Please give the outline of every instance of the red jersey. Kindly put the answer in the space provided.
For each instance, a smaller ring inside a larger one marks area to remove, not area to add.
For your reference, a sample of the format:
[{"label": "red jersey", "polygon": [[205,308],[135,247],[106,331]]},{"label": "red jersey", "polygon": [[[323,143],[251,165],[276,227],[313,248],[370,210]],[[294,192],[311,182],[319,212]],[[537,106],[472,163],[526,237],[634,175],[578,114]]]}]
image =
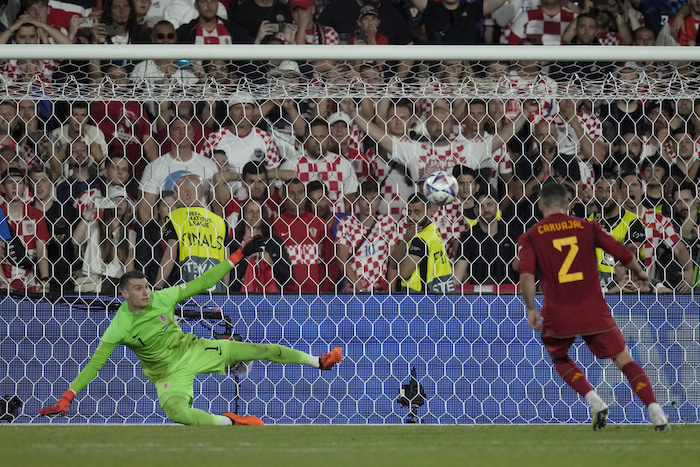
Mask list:
[{"label": "red jersey", "polygon": [[685,18],[684,25],[684,29],[681,29],[678,39],[678,44],[681,46],[687,46],[690,41],[695,41],[700,21],[696,21],[692,16],[693,15],[689,15]]},{"label": "red jersey", "polygon": [[598,272],[598,264],[595,249],[601,248],[625,264],[633,260],[635,255],[603,230],[600,224],[564,214],[554,214],[547,217],[521,235],[518,242],[518,252],[521,273],[539,274],[544,300],[541,310],[544,328],[554,337],[565,337],[599,333],[615,327],[615,323],[601,290]]},{"label": "red jersey", "polygon": [[36,246],[37,240],[48,242],[49,235],[43,212],[30,205],[25,204],[22,220],[10,219],[7,204],[3,204],[2,209],[5,213],[14,238],[8,242],[9,246],[8,254],[2,264],[5,276],[11,283],[11,287],[15,290],[26,290],[34,293],[39,285],[35,272],[37,257]]},{"label": "red jersey", "polygon": [[328,237],[326,223],[319,217],[307,211],[297,216],[285,211],[274,221],[273,228],[274,232],[282,241],[288,252],[292,266],[292,279],[284,287],[285,292],[301,293],[311,293],[328,292],[332,290],[332,285],[328,279],[326,267],[333,254],[333,246]]},{"label": "red jersey", "polygon": [[[142,104],[136,101],[126,101],[108,100],[106,101],[95,101],[91,104],[90,113],[93,120],[106,137],[110,152],[119,152],[126,155],[133,167],[139,166],[133,172],[140,176],[145,166],[145,159],[142,160],[143,142],[151,133],[151,125],[146,112]],[[165,141],[164,137],[159,141]]]}]

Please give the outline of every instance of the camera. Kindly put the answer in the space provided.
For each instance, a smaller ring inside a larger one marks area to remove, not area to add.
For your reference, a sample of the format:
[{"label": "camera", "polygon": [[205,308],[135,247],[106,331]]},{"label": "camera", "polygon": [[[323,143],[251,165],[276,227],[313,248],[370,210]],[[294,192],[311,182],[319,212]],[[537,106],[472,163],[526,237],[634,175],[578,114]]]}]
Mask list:
[{"label": "camera", "polygon": [[278,22],[276,23],[272,23],[271,26],[272,32],[277,33],[285,32],[284,31],[286,27],[286,23],[284,22]]},{"label": "camera", "polygon": [[195,64],[195,60],[189,60],[181,59],[179,60],[175,60],[175,65],[179,68],[183,70],[191,70]]},{"label": "camera", "polygon": [[5,421],[11,424],[19,415],[19,409],[23,406],[23,402],[18,396],[14,395],[12,396],[8,396],[0,397],[0,421]]},{"label": "camera", "polygon": [[362,41],[366,43],[367,41],[367,37],[365,33],[362,29],[356,29],[354,33],[355,41]]},{"label": "camera", "polygon": [[416,409],[419,407],[423,406],[426,399],[426,395],[424,387],[417,379],[417,371],[415,367],[413,367],[411,372],[409,384],[402,385],[397,401],[400,405],[409,408],[409,415],[406,420],[406,423],[422,423],[422,420],[418,417]]},{"label": "camera", "polygon": [[94,198],[94,204],[95,208],[99,210],[114,209],[116,208],[116,205],[113,200],[100,196],[98,196]]}]

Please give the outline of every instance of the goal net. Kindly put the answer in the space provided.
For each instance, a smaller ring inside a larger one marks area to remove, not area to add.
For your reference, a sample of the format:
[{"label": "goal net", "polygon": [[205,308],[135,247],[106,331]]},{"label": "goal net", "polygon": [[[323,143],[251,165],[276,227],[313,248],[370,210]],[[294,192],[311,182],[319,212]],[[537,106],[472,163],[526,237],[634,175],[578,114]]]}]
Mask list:
[{"label": "goal net", "polygon": [[[23,403],[18,422],[163,423],[167,421],[132,352],[120,346],[96,378],[77,398],[67,419],[38,418],[38,408],[59,396],[89,359],[121,301],[115,284],[126,270],[142,269],[157,289],[191,280],[222,260],[253,234],[269,236],[265,252],[241,264],[215,288],[179,306],[182,330],[206,337],[240,335],[244,341],[278,343],[318,355],[340,345],[347,357],[330,376],[305,368],[255,362],[247,375],[203,375],[195,381],[195,406],[216,413],[233,410],[277,423],[402,423],[412,410],[396,402],[413,369],[425,395],[414,399],[413,414],[429,423],[576,423],[588,420],[587,406],[556,374],[536,334],[528,327],[518,287],[516,244],[519,235],[539,220],[538,190],[552,179],[568,186],[573,215],[594,219],[637,254],[652,276],[652,286],[639,290],[613,258],[599,256],[600,283],[634,358],[643,366],[672,422],[697,423],[700,402],[697,285],[700,135],[699,81],[694,51],[658,48],[520,47],[218,46],[50,46],[7,46],[0,76],[0,171],[2,175],[2,302],[0,308],[0,396],[19,396]],[[612,362],[597,361],[579,341],[570,352],[610,407],[612,423],[645,422],[646,412]],[[415,251],[399,248],[420,232],[414,225],[435,225],[441,260],[402,276],[401,260]],[[451,201],[416,215],[408,206],[427,186],[450,192]],[[440,171],[457,179],[453,187],[448,177],[429,178]]]}]

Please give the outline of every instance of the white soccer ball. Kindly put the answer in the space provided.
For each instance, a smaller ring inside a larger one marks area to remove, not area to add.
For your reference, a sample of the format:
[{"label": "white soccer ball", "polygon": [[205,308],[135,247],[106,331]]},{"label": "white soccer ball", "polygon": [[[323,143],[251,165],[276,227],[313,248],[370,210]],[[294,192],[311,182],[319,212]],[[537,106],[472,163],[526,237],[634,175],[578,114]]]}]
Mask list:
[{"label": "white soccer ball", "polygon": [[457,197],[458,189],[458,182],[452,175],[446,172],[440,171],[430,175],[425,181],[423,188],[424,193],[430,202],[437,205],[444,205],[451,202]]}]

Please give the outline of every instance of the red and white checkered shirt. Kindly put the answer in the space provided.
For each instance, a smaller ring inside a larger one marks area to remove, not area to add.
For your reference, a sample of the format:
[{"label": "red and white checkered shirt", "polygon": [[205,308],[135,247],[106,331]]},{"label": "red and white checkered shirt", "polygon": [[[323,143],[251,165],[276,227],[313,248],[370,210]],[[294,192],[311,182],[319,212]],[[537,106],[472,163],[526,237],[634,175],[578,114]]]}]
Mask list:
[{"label": "red and white checkered shirt", "polygon": [[540,7],[532,10],[528,10],[519,14],[512,22],[510,28],[510,35],[508,39],[510,45],[519,45],[521,40],[525,38],[531,38],[540,39],[544,45],[562,45],[562,35],[569,24],[575,19],[575,15],[572,11],[562,8],[555,16],[545,15]]},{"label": "red and white checkered shirt", "polygon": [[332,246],[327,236],[327,226],[322,219],[309,212],[302,213],[298,216],[285,211],[274,221],[273,226],[274,233],[281,239],[289,255],[292,266],[292,279],[285,286],[284,290],[290,292],[307,292],[314,293],[330,291],[327,276],[326,262],[330,259],[332,252]]},{"label": "red and white checkered shirt", "polygon": [[438,146],[426,142],[402,141],[393,137],[393,152],[392,157],[409,169],[412,178],[415,182],[426,176],[439,171],[451,172],[456,165],[466,165],[473,168],[489,167],[493,165],[493,160],[491,156],[491,136],[487,136],[468,139],[461,135],[457,135],[448,145]]},{"label": "red and white checkered shirt", "polygon": [[432,116],[433,102],[437,99],[441,98],[446,99],[450,102],[454,101],[454,96],[459,93],[460,84],[444,82],[439,81],[437,78],[430,78],[423,86],[423,93],[430,95],[430,97],[421,98],[418,102],[418,108],[419,112],[418,116],[425,120]]},{"label": "red and white checkered shirt", "polygon": [[15,151],[21,168],[26,171],[40,162],[35,156],[33,149],[28,145],[26,144],[27,138],[23,139],[20,143],[16,143],[12,137],[9,136],[3,140],[1,146],[6,147],[12,147]]},{"label": "red and white checkered shirt", "polygon": [[217,20],[217,25],[215,29],[209,32],[198,23],[196,27],[196,33],[195,44],[232,44],[232,39],[228,30],[221,20]]},{"label": "red and white checkered shirt", "polygon": [[3,61],[0,68],[2,73],[12,85],[32,82],[32,80],[39,80],[35,84],[48,91],[51,89],[52,75],[57,68],[59,62],[55,60],[50,60],[44,59],[35,61],[36,71],[35,75],[27,75],[18,67],[17,60],[12,59]]},{"label": "red and white checkered shirt", "polygon": [[447,248],[449,257],[455,259],[458,252],[456,247],[463,234],[470,228],[470,224],[464,215],[462,202],[456,198],[454,201],[440,207],[432,219],[442,236]]},{"label": "red and white checkered shirt", "polygon": [[339,45],[339,36],[334,28],[325,26],[321,26],[323,33],[323,39],[321,39],[315,28],[307,30],[305,36],[307,45]]},{"label": "red and white checkered shirt", "polygon": [[[386,278],[389,255],[392,247],[398,240],[398,226],[392,217],[388,215],[378,215],[376,224],[372,228],[371,232],[367,232],[368,227],[363,226],[355,216],[346,217],[341,220],[338,229],[338,243],[349,248],[351,256],[350,260],[352,269],[361,281],[365,290],[386,291],[388,286]],[[357,247],[365,237],[367,237],[358,250]]]},{"label": "red and white checkered shirt", "polygon": [[617,46],[622,45],[622,41],[621,37],[618,32],[613,31],[609,31],[605,33],[601,32],[598,33],[597,38],[601,45],[608,46]]},{"label": "red and white checkered shirt", "polygon": [[[415,185],[410,179],[411,175],[405,173],[407,169],[400,166],[390,171],[389,163],[375,150],[371,149],[366,152],[370,162],[370,171],[371,175],[380,185],[380,194],[385,202],[380,209],[384,209],[385,205],[388,213],[398,220],[409,196],[415,192]],[[403,142],[411,142],[410,138],[403,136],[397,140]]]},{"label": "red and white checkered shirt", "polygon": [[[558,107],[555,98],[557,94],[558,86],[554,80],[544,75],[538,75],[535,79],[518,75],[516,71],[512,71],[508,77],[508,83],[509,91],[522,98],[527,98],[533,96],[543,96],[538,100],[539,108],[536,114],[546,118],[553,117],[558,111]],[[505,110],[505,117],[512,121],[522,113],[520,99],[510,99],[507,104]]]},{"label": "red and white checkered shirt", "polygon": [[497,188],[498,182],[498,175],[505,175],[513,173],[513,167],[512,162],[508,148],[506,144],[504,144],[492,154],[495,165],[491,172],[491,176],[489,182],[494,188]]},{"label": "red and white checkered shirt", "polygon": [[491,168],[495,171],[498,167],[494,159],[492,147],[494,136],[489,134],[479,135],[473,138],[467,138],[462,134],[458,134],[452,141],[453,152],[458,155],[454,162],[457,162],[451,165],[452,161],[446,161],[448,165],[438,170],[444,170],[450,172],[455,165],[465,165],[476,170],[487,168]]},{"label": "red and white checkered shirt", "polygon": [[[558,137],[559,153],[565,155],[578,156],[580,152],[580,142],[578,137],[570,125],[557,115],[551,122],[557,127]],[[594,115],[578,113],[577,117],[587,136],[594,142],[603,139],[602,129],[602,125],[599,119]],[[584,186],[593,188],[595,184],[595,178],[591,161],[580,163],[581,169],[581,181]]]},{"label": "red and white checkered shirt", "polygon": [[654,262],[657,249],[663,243],[671,249],[681,239],[670,218],[654,211],[652,208],[646,208],[640,218],[645,227],[647,240],[644,245],[645,263],[647,267],[651,267]]},{"label": "red and white checkered shirt", "polygon": [[[676,144],[672,142],[672,138],[668,138],[664,144],[665,149],[666,149],[671,160],[675,161],[678,156],[678,148]],[[694,142],[694,149],[693,154],[690,159],[692,162],[700,158],[700,139],[696,139]]]},{"label": "red and white checkered shirt", "polygon": [[255,127],[247,135],[241,136],[235,134],[228,128],[224,128],[210,134],[202,150],[202,154],[208,157],[212,156],[215,150],[222,150],[226,153],[232,171],[240,173],[243,167],[247,162],[254,161],[260,162],[263,161],[268,169],[273,169],[279,166],[280,162],[277,147],[271,135],[267,132]]},{"label": "red and white checkered shirt", "polygon": [[348,154],[344,156],[349,161],[355,172],[358,182],[361,182],[370,179],[374,179],[371,177],[370,160],[368,155],[362,151],[356,148],[348,147]]},{"label": "red and white checkered shirt", "polygon": [[[43,212],[32,206],[25,203],[23,216],[21,220],[13,220],[8,216],[8,205],[3,203],[2,208],[6,215],[7,221],[15,236],[19,237],[21,243],[25,250],[26,257],[36,262],[36,247],[37,241],[48,242],[49,235]],[[14,248],[11,248],[12,242],[8,242],[9,251],[2,263],[4,274],[14,290],[25,290],[33,293],[39,285],[34,269],[26,269],[14,263],[23,259],[17,257]]]},{"label": "red and white checkered shirt", "polygon": [[317,159],[313,159],[304,154],[296,162],[296,171],[300,180],[306,184],[311,181],[316,180],[322,181],[328,188],[329,192],[329,198],[334,205],[334,212],[343,212],[345,209],[344,202],[344,196],[357,192],[359,188],[359,184],[353,168],[349,161],[340,155],[328,152],[325,156],[321,156]]}]

